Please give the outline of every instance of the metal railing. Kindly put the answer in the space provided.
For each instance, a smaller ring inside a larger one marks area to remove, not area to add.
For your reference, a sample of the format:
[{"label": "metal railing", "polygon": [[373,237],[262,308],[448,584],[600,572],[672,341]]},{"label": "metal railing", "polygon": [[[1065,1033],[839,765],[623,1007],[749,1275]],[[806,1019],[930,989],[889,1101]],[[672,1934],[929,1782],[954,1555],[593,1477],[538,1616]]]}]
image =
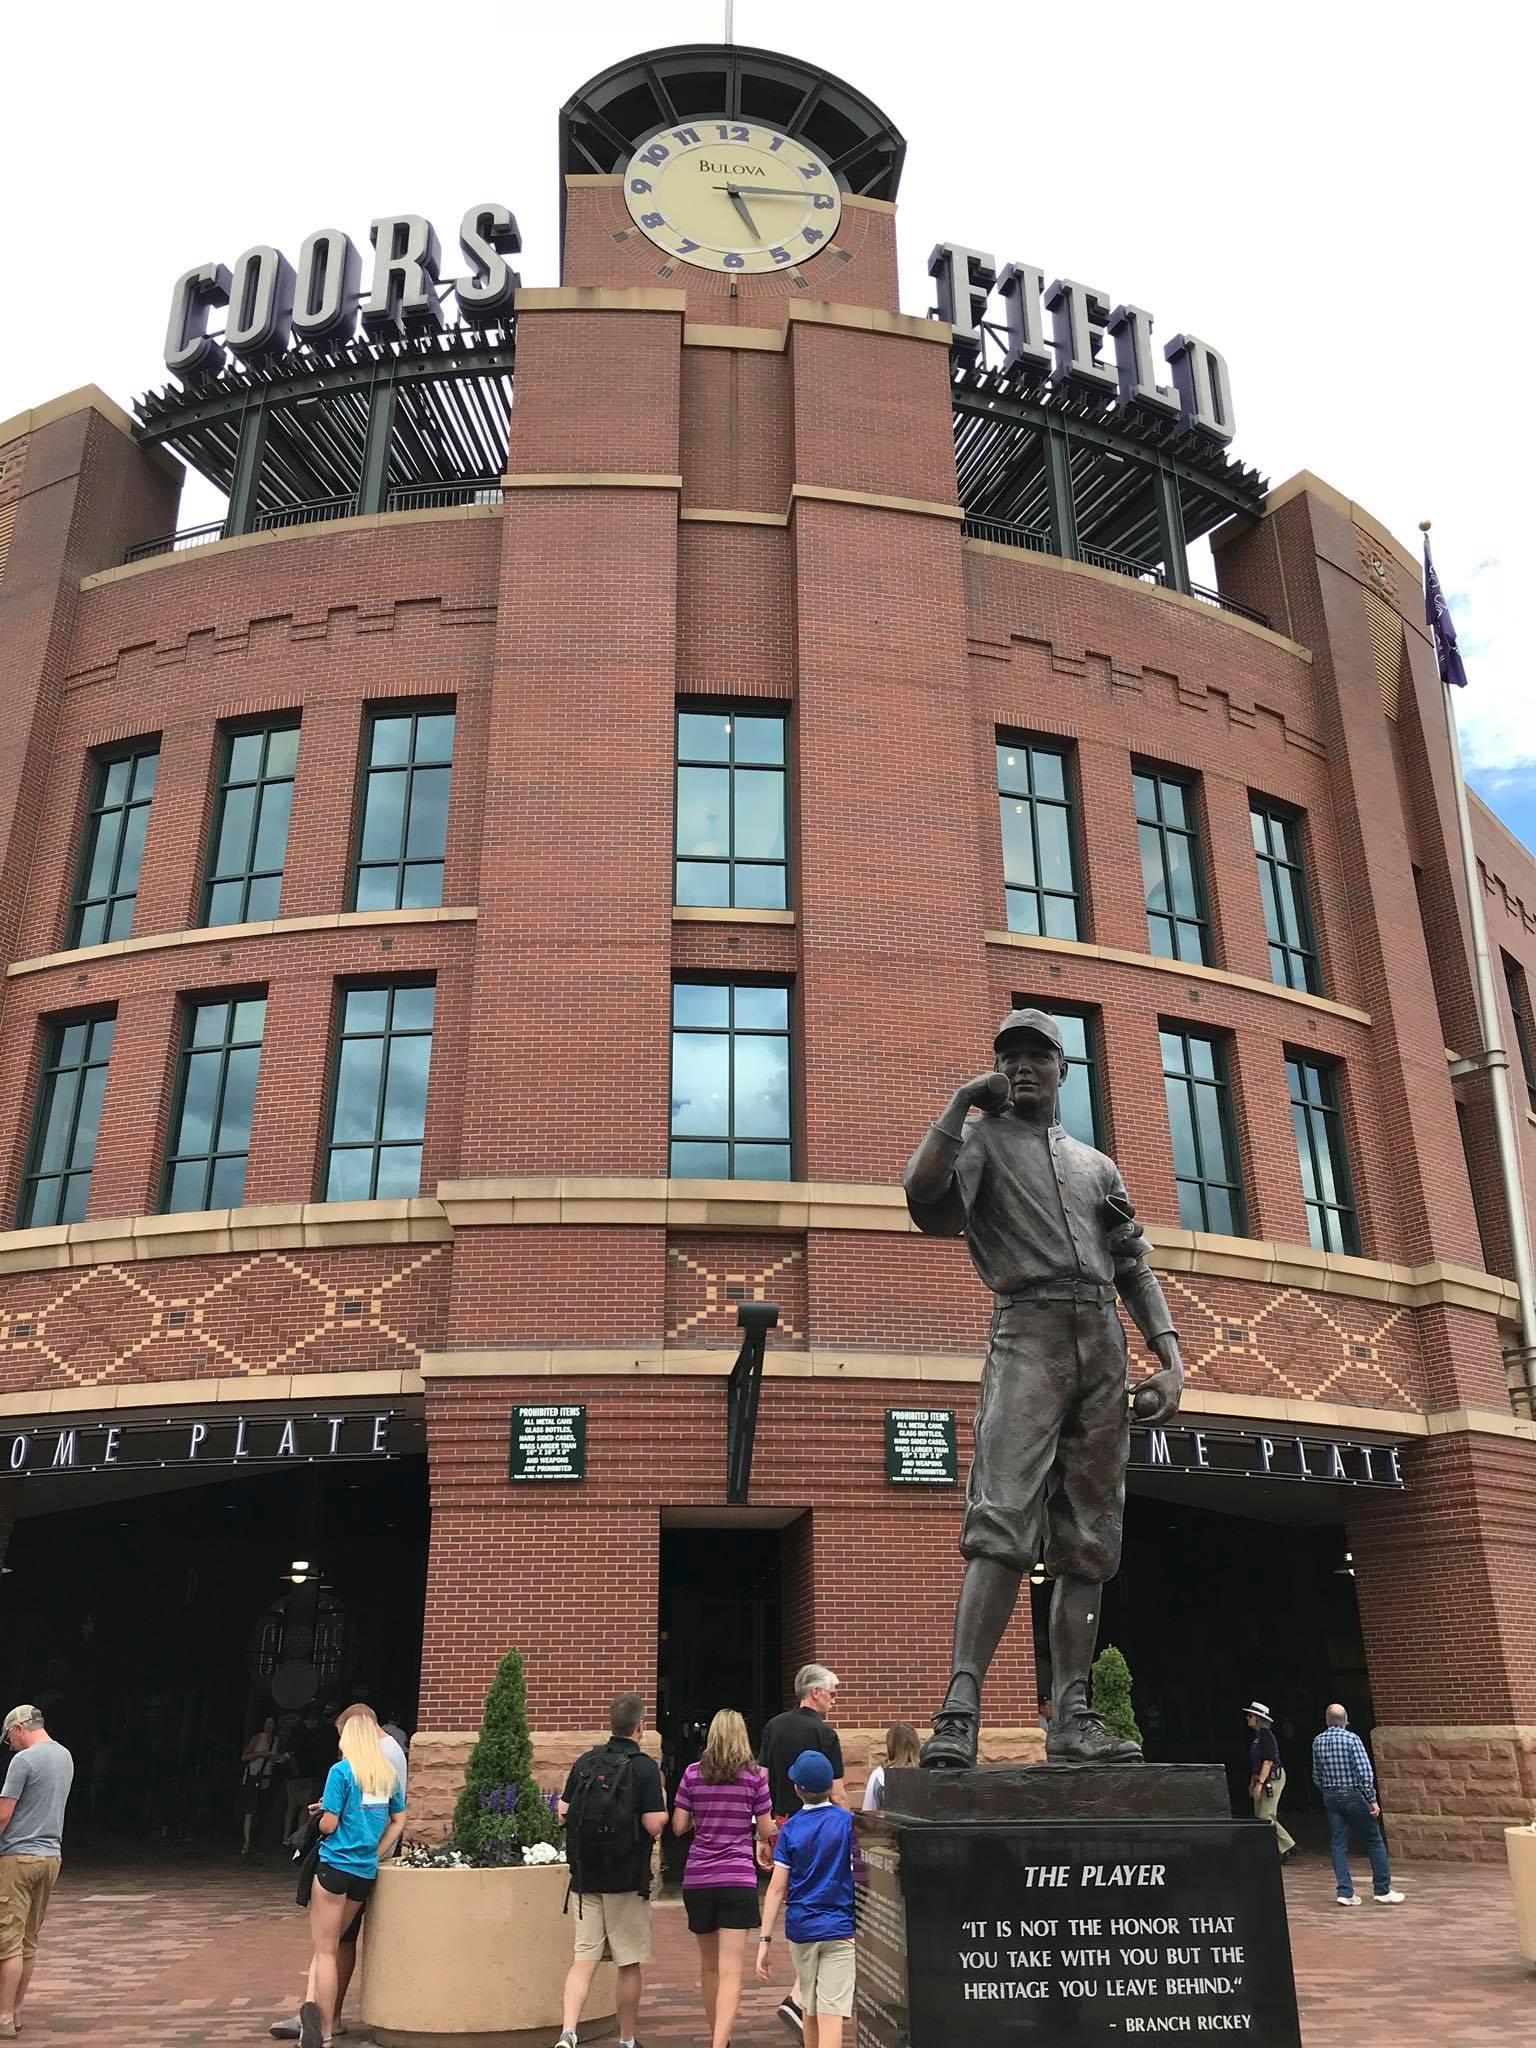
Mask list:
[{"label": "metal railing", "polygon": [[1041,531],[999,521],[965,518],[961,525],[962,536],[1048,554],[1053,552],[1049,535]]},{"label": "metal railing", "polygon": [[499,479],[486,478],[459,483],[404,487],[390,490],[387,495],[386,510],[391,512],[407,510],[448,508],[465,505],[498,506],[502,503],[502,488]]},{"label": "metal railing", "polygon": [[1191,593],[1197,598],[1267,629],[1271,629],[1271,620],[1266,614],[1209,587],[1191,584]]},{"label": "metal railing", "polygon": [[357,510],[356,495],[301,502],[256,515],[252,530],[259,532],[315,523],[322,523],[354,516]]},{"label": "metal railing", "polygon": [[224,524],[222,520],[180,530],[136,544],[125,551],[123,558],[125,564],[191,548],[219,539],[223,536]]},{"label": "metal railing", "polygon": [[[962,536],[1050,555],[1056,553],[1048,533],[1002,521],[966,517],[961,526]],[[1076,558],[1090,565],[1163,588],[1171,587],[1164,568],[1114,551],[1082,545]],[[1200,601],[1268,629],[1272,626],[1269,617],[1261,611],[1209,587],[1191,583],[1189,592]]]},{"label": "metal railing", "polygon": [[1160,587],[1167,584],[1165,572],[1161,567],[1113,551],[1082,546],[1079,551],[1079,558],[1086,564],[1102,568],[1135,580],[1147,582]]}]

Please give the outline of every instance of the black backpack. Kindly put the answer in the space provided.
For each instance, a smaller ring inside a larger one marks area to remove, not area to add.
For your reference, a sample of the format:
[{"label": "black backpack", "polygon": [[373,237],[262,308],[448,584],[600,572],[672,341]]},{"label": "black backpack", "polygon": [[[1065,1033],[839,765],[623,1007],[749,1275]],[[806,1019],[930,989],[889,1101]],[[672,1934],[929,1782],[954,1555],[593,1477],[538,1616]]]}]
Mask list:
[{"label": "black backpack", "polygon": [[635,1890],[649,1897],[649,1859],[639,1857],[640,1830],[633,1752],[606,1746],[588,1752],[578,1763],[566,1821],[566,1849],[571,1872],[571,1889],[578,1893]]}]

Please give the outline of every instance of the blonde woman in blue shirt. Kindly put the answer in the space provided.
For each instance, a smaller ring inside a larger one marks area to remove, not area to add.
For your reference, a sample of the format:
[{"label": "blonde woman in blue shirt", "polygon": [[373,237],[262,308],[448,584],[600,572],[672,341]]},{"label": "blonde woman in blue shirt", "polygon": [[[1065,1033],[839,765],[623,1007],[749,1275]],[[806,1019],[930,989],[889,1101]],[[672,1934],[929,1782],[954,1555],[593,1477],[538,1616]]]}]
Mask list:
[{"label": "blonde woman in blue shirt", "polygon": [[309,1907],[313,1947],[308,1997],[300,2009],[300,2048],[330,2048],[337,1993],[337,1951],[343,1931],[354,1920],[373,1889],[381,1856],[388,1857],[403,1827],[404,1799],[396,1771],[381,1749],[378,1723],[369,1715],[356,1714],[343,1721],[339,1733],[340,1758],[327,1775],[319,1812],[320,1845]]}]

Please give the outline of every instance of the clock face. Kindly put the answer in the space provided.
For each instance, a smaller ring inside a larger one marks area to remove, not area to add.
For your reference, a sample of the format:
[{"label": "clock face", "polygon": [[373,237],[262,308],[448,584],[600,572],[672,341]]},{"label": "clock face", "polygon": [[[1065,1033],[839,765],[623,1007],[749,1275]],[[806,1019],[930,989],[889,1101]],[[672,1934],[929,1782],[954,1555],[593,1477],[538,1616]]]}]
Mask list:
[{"label": "clock face", "polygon": [[831,170],[802,143],[771,128],[736,122],[706,120],[659,131],[634,155],[624,175],[626,201],[637,226],[667,255],[701,268],[733,274],[769,272],[802,264],[830,242],[840,220],[841,191]]}]

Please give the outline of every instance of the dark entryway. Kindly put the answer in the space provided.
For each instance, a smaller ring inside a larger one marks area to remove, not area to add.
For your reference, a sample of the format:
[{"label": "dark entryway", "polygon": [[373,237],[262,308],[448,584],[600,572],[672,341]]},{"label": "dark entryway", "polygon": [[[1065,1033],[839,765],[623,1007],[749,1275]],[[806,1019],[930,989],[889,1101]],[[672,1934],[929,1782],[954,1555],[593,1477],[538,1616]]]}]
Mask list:
[{"label": "dark entryway", "polygon": [[[70,1817],[77,1836],[131,1838],[136,1844],[239,1843],[242,1745],[266,1717],[313,1702],[324,1711],[361,1696],[413,1727],[422,1637],[428,1533],[427,1460],[407,1455],[373,1467],[362,1462],[215,1478],[136,1496],[100,1499],[107,1478],[83,1474],[74,1485],[97,1492],[95,1503],[23,1515],[12,1532],[0,1594],[0,1691],[44,1706],[51,1731],[74,1752],[78,1776]],[[277,1786],[261,1819],[268,1847],[276,1843],[285,1802]],[[295,1585],[295,1563],[309,1567]]]},{"label": "dark entryway", "polygon": [[[685,1768],[700,1755],[711,1718],[721,1708],[733,1707],[743,1715],[754,1747],[759,1743],[764,1722],[781,1708],[782,1532],[777,1526],[669,1527],[662,1527],[659,1574],[656,1724],[662,1743],[662,1770],[670,1794]],[[687,1845],[668,1834],[663,1840],[663,1874],[670,1883],[680,1882]]]},{"label": "dark entryway", "polygon": [[[1276,1485],[1270,1504],[1285,1520],[1265,1520],[1137,1492],[1128,1499],[1122,1573],[1106,1590],[1099,1644],[1119,1646],[1131,1669],[1134,1705],[1149,1758],[1169,1762],[1220,1761],[1227,1766],[1238,1811],[1247,1811],[1247,1730],[1241,1709],[1255,1698],[1271,1706],[1288,1778],[1283,1809],[1289,1814],[1317,1803],[1310,1784],[1309,1749],[1329,1701],[1341,1700],[1362,1733],[1371,1727],[1372,1712],[1357,1605],[1343,1522],[1320,1522],[1318,1495]],[[1044,1680],[1049,1585],[1034,1589],[1036,1643]]]}]

